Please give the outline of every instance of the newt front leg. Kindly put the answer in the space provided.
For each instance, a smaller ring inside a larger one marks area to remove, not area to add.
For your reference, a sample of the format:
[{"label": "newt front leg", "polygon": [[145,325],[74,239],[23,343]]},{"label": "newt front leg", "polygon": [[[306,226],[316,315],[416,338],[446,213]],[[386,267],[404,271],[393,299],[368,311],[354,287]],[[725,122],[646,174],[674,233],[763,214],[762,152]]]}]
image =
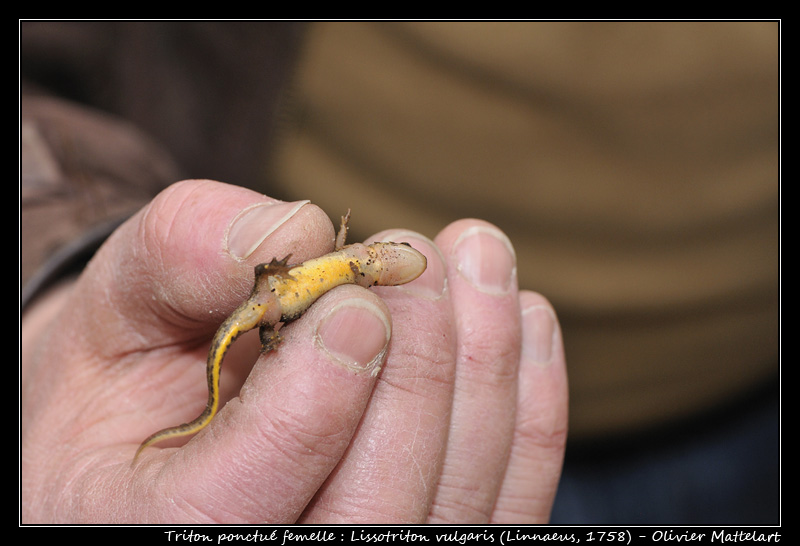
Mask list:
[{"label": "newt front leg", "polygon": [[282,340],[274,326],[296,319],[327,291],[344,284],[356,284],[367,288],[374,285],[391,286],[404,284],[418,278],[427,266],[426,258],[410,246],[402,243],[381,242],[366,245],[360,243],[344,246],[349,213],[343,218],[336,242],[336,251],[294,266],[288,266],[289,256],[279,261],[275,259],[255,267],[255,284],[250,296],[223,323],[214,336],[207,359],[208,402],[203,412],[192,421],[156,432],[143,441],[135,453],[134,462],[145,448],[166,439],[190,435],[200,431],[210,422],[219,408],[219,382],[222,362],[227,351],[239,335],[254,328],[259,327],[263,353],[275,348]]}]

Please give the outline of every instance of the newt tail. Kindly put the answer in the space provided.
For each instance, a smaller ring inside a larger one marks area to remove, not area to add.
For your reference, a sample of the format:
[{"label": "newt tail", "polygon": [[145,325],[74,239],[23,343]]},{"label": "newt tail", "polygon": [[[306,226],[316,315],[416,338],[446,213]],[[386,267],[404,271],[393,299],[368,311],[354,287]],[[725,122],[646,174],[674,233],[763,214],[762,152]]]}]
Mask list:
[{"label": "newt tail", "polygon": [[404,284],[418,278],[427,267],[426,257],[406,243],[379,242],[368,245],[360,244],[345,245],[349,212],[342,219],[334,252],[293,266],[287,265],[291,254],[283,259],[260,264],[255,267],[255,283],[250,295],[223,323],[214,336],[207,358],[208,403],[202,413],[192,421],[158,431],[144,440],[134,455],[134,464],[144,449],[163,440],[195,434],[208,425],[219,409],[219,387],[221,366],[226,353],[240,334],[258,327],[263,353],[268,352],[276,348],[282,340],[275,326],[300,317],[320,296],[338,286],[346,284],[356,284],[367,288],[374,285],[391,286]]}]

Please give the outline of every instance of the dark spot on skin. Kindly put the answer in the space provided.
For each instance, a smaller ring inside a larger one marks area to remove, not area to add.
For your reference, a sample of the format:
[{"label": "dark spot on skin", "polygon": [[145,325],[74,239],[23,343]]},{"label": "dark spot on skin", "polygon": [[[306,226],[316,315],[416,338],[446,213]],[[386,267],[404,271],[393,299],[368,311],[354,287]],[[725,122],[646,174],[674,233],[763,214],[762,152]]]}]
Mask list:
[{"label": "dark spot on skin", "polygon": [[356,263],[350,260],[349,264],[348,264],[351,270],[354,275],[358,276],[361,272]]}]

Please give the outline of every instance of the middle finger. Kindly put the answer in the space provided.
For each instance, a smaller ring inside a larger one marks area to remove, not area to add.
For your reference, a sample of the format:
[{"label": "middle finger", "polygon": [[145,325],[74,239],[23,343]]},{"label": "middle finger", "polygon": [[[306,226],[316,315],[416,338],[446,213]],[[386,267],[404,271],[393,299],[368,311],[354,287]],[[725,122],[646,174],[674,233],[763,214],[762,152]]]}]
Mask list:
[{"label": "middle finger", "polygon": [[456,368],[455,391],[446,459],[431,515],[432,522],[484,522],[488,520],[495,503],[507,462],[514,429],[518,370],[521,342],[520,312],[518,303],[515,256],[511,244],[505,235],[493,225],[477,220],[462,220],[447,227],[435,240],[448,260],[448,281],[455,318],[458,351]]}]

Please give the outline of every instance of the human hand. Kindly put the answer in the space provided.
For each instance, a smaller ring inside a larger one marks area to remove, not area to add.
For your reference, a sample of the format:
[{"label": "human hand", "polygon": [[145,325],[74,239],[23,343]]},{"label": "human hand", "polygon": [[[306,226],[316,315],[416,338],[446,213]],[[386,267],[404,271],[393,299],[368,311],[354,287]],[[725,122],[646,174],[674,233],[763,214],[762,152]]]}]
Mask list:
[{"label": "human hand", "polygon": [[417,234],[390,232],[392,240],[407,241],[428,257],[428,271],[410,285],[367,290],[354,286],[339,287],[319,299],[304,316],[280,330],[286,340],[276,351],[258,357],[258,336],[244,335],[222,363],[222,399],[228,402],[208,427],[182,446],[159,445],[146,449],[133,467],[130,460],[142,439],[155,430],[192,419],[202,410],[207,397],[204,368],[208,342],[216,327],[250,292],[255,264],[288,254],[297,262],[331,251],[334,230],[324,213],[313,205],[278,203],[242,188],[206,181],[188,181],[172,186],[113,234],[76,283],[57,291],[24,314],[21,326],[21,511],[23,522],[139,522],[162,523],[221,522],[546,522],[559,477],[566,433],[566,376],[560,334],[552,309],[540,295],[517,291],[511,245],[497,229],[480,221],[460,221],[446,228],[432,244]]}]

